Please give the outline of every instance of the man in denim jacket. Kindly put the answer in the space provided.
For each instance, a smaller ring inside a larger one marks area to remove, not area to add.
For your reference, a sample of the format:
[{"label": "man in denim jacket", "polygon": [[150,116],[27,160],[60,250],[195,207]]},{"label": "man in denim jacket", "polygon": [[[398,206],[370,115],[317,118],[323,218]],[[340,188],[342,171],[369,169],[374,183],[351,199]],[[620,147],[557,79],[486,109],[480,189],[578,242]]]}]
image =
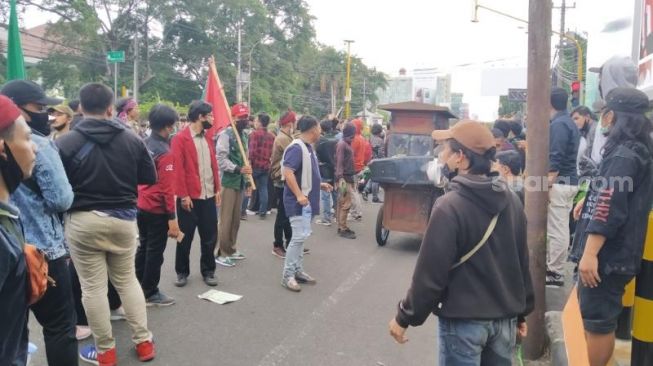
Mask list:
[{"label": "man in denim jacket", "polygon": [[31,306],[33,313],[43,328],[48,365],[78,365],[77,357],[76,320],[67,261],[68,253],[64,239],[63,226],[60,214],[68,210],[73,202],[73,193],[55,145],[46,137],[49,133],[47,106],[59,104],[60,100],[47,97],[41,87],[31,81],[15,80],[4,85],[0,93],[12,99],[21,110],[23,116],[32,130],[32,140],[37,146],[36,161],[32,177],[19,186],[17,190],[11,194],[11,202],[19,208],[24,227],[26,241],[35,245],[46,254],[49,264],[49,276],[56,282],[56,286],[49,286],[45,296],[37,303]]}]

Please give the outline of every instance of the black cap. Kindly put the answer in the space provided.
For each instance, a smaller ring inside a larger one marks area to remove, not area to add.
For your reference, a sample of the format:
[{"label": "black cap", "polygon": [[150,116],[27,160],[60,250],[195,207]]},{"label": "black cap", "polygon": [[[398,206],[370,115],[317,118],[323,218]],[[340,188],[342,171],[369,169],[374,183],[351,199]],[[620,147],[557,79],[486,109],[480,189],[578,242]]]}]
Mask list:
[{"label": "black cap", "polygon": [[30,103],[34,103],[42,105],[58,105],[64,101],[61,99],[47,97],[41,86],[32,81],[24,80],[14,80],[5,84],[0,91],[0,93],[10,98],[16,105],[21,106]]},{"label": "black cap", "polygon": [[568,98],[569,98],[567,91],[565,89],[557,87],[552,88],[550,100],[553,108],[558,111],[562,111],[567,109]]},{"label": "black cap", "polygon": [[621,112],[634,113],[640,113],[642,114],[648,111],[649,107],[649,99],[645,93],[635,88],[619,87],[610,91],[606,97],[606,106],[609,110]]}]

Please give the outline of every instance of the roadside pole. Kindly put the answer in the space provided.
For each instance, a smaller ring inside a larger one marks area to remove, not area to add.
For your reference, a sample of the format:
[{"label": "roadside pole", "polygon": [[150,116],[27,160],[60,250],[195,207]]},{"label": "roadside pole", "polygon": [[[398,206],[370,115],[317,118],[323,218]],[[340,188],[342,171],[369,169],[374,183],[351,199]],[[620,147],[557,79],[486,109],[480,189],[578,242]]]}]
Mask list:
[{"label": "roadside pole", "polygon": [[547,189],[549,133],[550,91],[551,21],[552,5],[550,0],[530,0],[529,5],[528,38],[528,55],[527,138],[526,170],[527,176],[525,209],[528,221],[527,236],[530,258],[530,268],[535,294],[535,308],[532,314],[527,318],[529,333],[524,342],[524,354],[527,359],[538,359],[543,355],[546,343],[546,331],[544,327],[546,259],[546,235],[548,194]]}]

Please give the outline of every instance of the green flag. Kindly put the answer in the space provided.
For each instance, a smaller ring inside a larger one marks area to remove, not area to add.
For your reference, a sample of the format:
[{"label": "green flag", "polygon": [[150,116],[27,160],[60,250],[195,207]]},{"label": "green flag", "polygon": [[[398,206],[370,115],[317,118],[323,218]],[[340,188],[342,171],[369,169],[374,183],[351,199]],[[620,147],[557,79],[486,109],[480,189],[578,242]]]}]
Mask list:
[{"label": "green flag", "polygon": [[25,79],[26,75],[19,28],[16,7],[16,0],[10,0],[10,14],[7,47],[7,80]]}]

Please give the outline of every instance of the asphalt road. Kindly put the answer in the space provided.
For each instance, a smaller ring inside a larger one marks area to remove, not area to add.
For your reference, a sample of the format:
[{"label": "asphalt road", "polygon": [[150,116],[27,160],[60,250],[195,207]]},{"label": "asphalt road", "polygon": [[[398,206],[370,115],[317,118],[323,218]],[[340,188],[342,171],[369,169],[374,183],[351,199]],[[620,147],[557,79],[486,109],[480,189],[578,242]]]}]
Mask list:
[{"label": "asphalt road", "polygon": [[[288,366],[329,365],[348,366],[433,365],[437,364],[436,319],[432,316],[422,327],[408,329],[409,343],[399,346],[389,337],[387,324],[394,315],[397,303],[407,290],[421,239],[414,235],[391,233],[387,247],[378,247],[373,236],[378,204],[365,204],[365,216],[362,222],[350,225],[358,234],[358,240],[340,239],[334,227],[313,226],[313,234],[306,243],[312,252],[305,259],[305,270],[319,280],[316,286],[304,286],[301,293],[292,293],[281,286],[280,281],[283,261],[271,255],[274,214],[263,221],[251,216],[241,225],[239,247],[248,257],[234,268],[218,267],[219,290],[245,296],[241,301],[226,305],[219,305],[198,299],[198,295],[209,289],[199,275],[199,253],[196,236],[191,259],[192,272],[187,287],[174,288],[174,242],[168,243],[160,288],[178,301],[172,307],[148,309],[149,326],[154,335],[158,355],[151,365],[228,366]],[[120,365],[141,365],[134,353],[129,330],[126,322],[113,322]],[[30,320],[31,340],[39,347],[31,365],[46,365],[42,340],[38,324],[32,316]]]}]

